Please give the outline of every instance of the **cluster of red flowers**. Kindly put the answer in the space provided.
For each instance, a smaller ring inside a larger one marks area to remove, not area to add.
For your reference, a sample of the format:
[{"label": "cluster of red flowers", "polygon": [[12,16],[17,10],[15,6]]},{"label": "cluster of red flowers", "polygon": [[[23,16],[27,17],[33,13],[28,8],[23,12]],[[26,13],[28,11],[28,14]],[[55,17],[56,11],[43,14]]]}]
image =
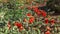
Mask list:
[{"label": "cluster of red flowers", "polygon": [[45,11],[43,10],[41,10],[41,13],[43,17],[46,17],[47,16]]},{"label": "cluster of red flowers", "polygon": [[[51,19],[50,22],[53,26],[55,22],[55,19]],[[48,24],[49,23],[49,19],[47,18],[45,18],[45,24]]]},{"label": "cluster of red flowers", "polygon": [[[29,13],[27,13],[27,15],[29,18],[28,22],[30,23],[28,24],[32,24],[34,22],[35,18]],[[26,19],[25,20],[26,22]]]},{"label": "cluster of red flowers", "polygon": [[34,22],[35,18],[34,17],[30,17],[29,22],[31,24]]},{"label": "cluster of red flowers", "polygon": [[33,7],[34,12],[38,15],[42,14],[41,13],[40,10],[36,7]]},{"label": "cluster of red flowers", "polygon": [[40,13],[43,17],[47,17],[46,16],[47,13],[43,10],[39,10],[38,7],[33,7],[34,12],[39,16],[40,16]]},{"label": "cluster of red flowers", "polygon": [[16,22],[13,24],[19,28],[19,30],[23,30],[23,25],[21,23],[17,22]]},{"label": "cluster of red flowers", "polygon": [[48,25],[46,28],[48,30],[44,33],[47,34],[52,34],[50,33],[51,29]]},{"label": "cluster of red flowers", "polygon": [[[19,30],[23,30],[23,25],[21,23],[17,22],[16,22],[13,24],[19,28]],[[9,21],[7,25],[10,30],[11,26],[11,25]]]},{"label": "cluster of red flowers", "polygon": [[44,17],[46,17],[47,13],[43,10],[39,10],[38,7],[34,6],[31,7],[33,8],[29,7],[28,8],[29,10],[33,9],[34,12],[39,16],[40,16],[40,14]]},{"label": "cluster of red flowers", "polygon": [[[38,16],[43,15],[41,16],[46,17],[47,15],[47,13],[43,10],[39,10],[38,7],[32,7],[33,10]],[[29,24],[32,24],[33,23],[35,19],[34,16],[31,15],[31,13],[28,13],[25,15],[29,17],[29,19],[28,21],[25,17],[24,20],[24,22],[27,22],[27,20]],[[24,28],[22,24],[23,23],[17,22],[15,22],[14,25],[18,27],[17,28],[20,30],[23,30]],[[48,24],[49,23],[49,19],[47,18],[45,18],[45,24]],[[51,24],[54,24],[56,22],[54,21],[56,20],[52,19],[50,20]],[[9,30],[11,27],[10,21],[9,20],[8,24]],[[44,34],[49,34],[51,32],[48,31]],[[51,28],[47,27],[48,30],[51,30],[49,29]],[[29,10],[32,8],[28,7]],[[22,6],[21,8],[23,8]]]}]

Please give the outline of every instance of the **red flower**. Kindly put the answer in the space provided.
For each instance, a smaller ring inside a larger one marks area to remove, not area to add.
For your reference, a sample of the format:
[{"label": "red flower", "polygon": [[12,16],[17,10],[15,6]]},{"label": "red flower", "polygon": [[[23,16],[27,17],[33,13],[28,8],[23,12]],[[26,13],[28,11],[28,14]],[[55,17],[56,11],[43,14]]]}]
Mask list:
[{"label": "red flower", "polygon": [[39,11],[38,10],[37,15],[40,15],[42,13]]},{"label": "red flower", "polygon": [[43,17],[46,17],[46,13],[47,14],[44,10],[40,10],[36,7],[33,8],[33,9],[36,14],[37,12],[38,17],[41,13]]},{"label": "red flower", "polygon": [[10,20],[7,25],[10,30],[11,27]]},{"label": "red flower", "polygon": [[19,28],[23,25],[22,24],[18,22],[16,22],[13,24]]},{"label": "red flower", "polygon": [[55,20],[53,19],[51,19],[51,24],[54,24],[55,22]]},{"label": "red flower", "polygon": [[37,7],[32,9],[35,11],[33,12],[37,13],[39,11]]},{"label": "red flower", "polygon": [[40,10],[36,7],[33,9],[35,13],[39,16],[41,14]]},{"label": "red flower", "polygon": [[31,25],[34,21],[34,17],[30,17],[29,22]]},{"label": "red flower", "polygon": [[50,31],[46,31],[45,34],[50,34]]},{"label": "red flower", "polygon": [[46,13],[47,14],[44,10],[41,10],[41,13],[43,17],[46,17]]},{"label": "red flower", "polygon": [[45,24],[48,24],[49,21],[48,18],[45,18]]},{"label": "red flower", "polygon": [[29,13],[25,14],[28,16],[33,16]]},{"label": "red flower", "polygon": [[15,22],[14,25],[18,27],[19,31],[23,30],[23,25],[21,23],[17,22]]}]

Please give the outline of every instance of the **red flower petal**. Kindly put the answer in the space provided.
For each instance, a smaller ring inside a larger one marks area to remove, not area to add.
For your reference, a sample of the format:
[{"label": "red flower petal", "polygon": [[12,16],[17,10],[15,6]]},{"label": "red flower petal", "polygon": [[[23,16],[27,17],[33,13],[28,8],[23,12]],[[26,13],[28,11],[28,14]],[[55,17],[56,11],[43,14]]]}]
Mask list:
[{"label": "red flower petal", "polygon": [[29,13],[27,13],[27,16],[31,16],[31,14]]},{"label": "red flower petal", "polygon": [[37,7],[33,9],[35,13],[39,11]]},{"label": "red flower petal", "polygon": [[48,18],[45,18],[45,24],[48,24],[49,21]]},{"label": "red flower petal", "polygon": [[18,28],[22,26],[22,24],[18,22],[15,22],[15,26],[19,27]]},{"label": "red flower petal", "polygon": [[50,31],[46,31],[48,32],[45,32],[45,34],[50,34]]},{"label": "red flower petal", "polygon": [[34,17],[31,17],[29,20],[29,22],[30,24],[34,22]]},{"label": "red flower petal", "polygon": [[42,13],[39,11],[38,10],[37,15],[40,15]]},{"label": "red flower petal", "polygon": [[53,18],[51,21],[51,24],[54,24],[55,22],[55,20]]},{"label": "red flower petal", "polygon": [[46,17],[46,13],[47,14],[43,9],[41,12],[43,17]]}]

